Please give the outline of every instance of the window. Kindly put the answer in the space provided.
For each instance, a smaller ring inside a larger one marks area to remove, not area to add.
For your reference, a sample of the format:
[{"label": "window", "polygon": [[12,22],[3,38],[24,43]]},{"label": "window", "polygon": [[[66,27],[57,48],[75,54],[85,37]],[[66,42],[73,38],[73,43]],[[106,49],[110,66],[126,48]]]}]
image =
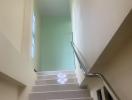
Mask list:
[{"label": "window", "polygon": [[33,13],[32,20],[32,58],[34,58],[35,54],[35,15]]}]

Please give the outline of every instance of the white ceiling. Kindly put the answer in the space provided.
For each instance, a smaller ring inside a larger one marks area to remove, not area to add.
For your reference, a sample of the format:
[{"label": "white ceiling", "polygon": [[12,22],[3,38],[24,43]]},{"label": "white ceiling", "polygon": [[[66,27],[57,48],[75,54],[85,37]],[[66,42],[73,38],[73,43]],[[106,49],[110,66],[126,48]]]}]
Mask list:
[{"label": "white ceiling", "polygon": [[70,10],[71,12],[70,4],[70,0],[36,0],[36,2],[38,6],[39,11],[41,14],[41,15],[56,16],[70,16]]}]

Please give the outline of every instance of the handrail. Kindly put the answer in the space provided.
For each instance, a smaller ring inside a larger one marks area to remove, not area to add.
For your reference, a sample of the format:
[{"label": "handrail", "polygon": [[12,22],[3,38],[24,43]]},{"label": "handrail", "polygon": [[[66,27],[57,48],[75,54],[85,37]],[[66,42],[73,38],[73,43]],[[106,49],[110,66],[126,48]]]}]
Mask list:
[{"label": "handrail", "polygon": [[87,74],[87,70],[85,66],[80,59],[80,57],[78,55],[75,44],[72,42],[71,43],[71,44],[73,48],[75,54],[78,60],[82,70],[83,70],[84,74],[86,75]]},{"label": "handrail", "polygon": [[101,79],[105,85],[106,87],[107,85],[107,89],[108,87],[110,91],[109,91],[112,96],[113,96],[114,100],[120,100],[118,96],[116,94],[113,89],[110,85],[106,79],[103,75],[104,74],[98,73],[89,73],[87,70],[87,69],[84,64],[83,64],[81,59],[80,58],[78,53],[79,51],[73,42],[71,42],[71,44],[73,48],[75,55],[80,65],[80,67],[83,71],[86,77],[97,77]]}]

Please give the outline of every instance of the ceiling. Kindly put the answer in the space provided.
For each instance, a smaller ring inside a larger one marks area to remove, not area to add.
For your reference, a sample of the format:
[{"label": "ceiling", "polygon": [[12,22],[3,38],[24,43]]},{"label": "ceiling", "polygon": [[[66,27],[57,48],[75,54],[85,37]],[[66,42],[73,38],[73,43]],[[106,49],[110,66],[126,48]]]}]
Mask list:
[{"label": "ceiling", "polygon": [[70,0],[36,0],[35,4],[36,3],[37,4],[39,11],[41,15],[54,16],[70,16],[70,10],[71,12],[70,4]]}]

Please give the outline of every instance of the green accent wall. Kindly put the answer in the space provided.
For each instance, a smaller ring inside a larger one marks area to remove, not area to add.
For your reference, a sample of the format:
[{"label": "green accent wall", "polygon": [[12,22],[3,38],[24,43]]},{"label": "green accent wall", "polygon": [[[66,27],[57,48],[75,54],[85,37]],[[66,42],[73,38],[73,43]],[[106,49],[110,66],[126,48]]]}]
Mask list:
[{"label": "green accent wall", "polygon": [[49,71],[62,70],[74,70],[74,57],[73,50],[70,43],[72,40],[72,30],[71,21],[70,17],[52,17],[47,16],[43,18],[41,28],[40,41],[40,59],[39,70]]}]

